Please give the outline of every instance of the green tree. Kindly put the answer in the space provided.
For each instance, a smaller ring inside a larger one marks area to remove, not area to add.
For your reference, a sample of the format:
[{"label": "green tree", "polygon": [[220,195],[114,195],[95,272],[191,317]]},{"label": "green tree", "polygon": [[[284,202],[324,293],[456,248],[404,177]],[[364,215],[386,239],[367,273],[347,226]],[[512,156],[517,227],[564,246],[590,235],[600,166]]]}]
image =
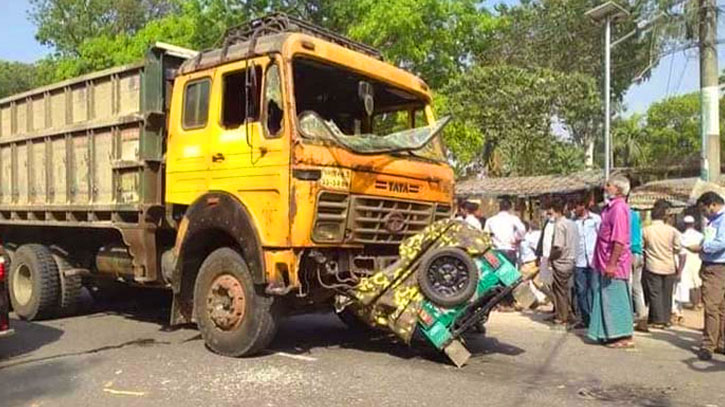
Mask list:
[{"label": "green tree", "polygon": [[[60,54],[46,64],[56,64],[58,71],[55,80],[139,59],[148,45],[156,41],[163,41],[198,49],[217,47],[226,29],[273,10],[287,11],[382,49],[388,60],[422,75],[434,88],[442,85],[451,77],[463,70],[474,53],[481,53],[487,34],[495,25],[496,19],[486,12],[478,9],[476,0],[391,0],[383,2],[376,0],[344,1],[321,0],[148,0],[140,2],[133,0],[35,0],[32,16],[38,27],[38,40],[54,47]],[[126,13],[130,17],[116,18],[121,12],[115,8],[132,1],[137,6]]]},{"label": "green tree", "polygon": [[641,115],[635,114],[628,118],[619,118],[614,121],[612,129],[613,155],[615,167],[633,167],[648,165],[650,151],[648,130],[645,126],[645,118]]},{"label": "green tree", "polygon": [[648,135],[647,143],[651,151],[651,161],[660,166],[682,163],[687,155],[697,157],[701,148],[700,135],[700,122],[699,111],[700,102],[698,92],[669,98],[651,105],[647,110],[646,125],[646,131]]},{"label": "green tree", "polygon": [[0,61],[0,99],[10,95],[22,92],[30,89],[37,85],[36,78],[37,69],[31,64],[26,64],[18,62]]},{"label": "green tree", "polygon": [[[671,97],[651,105],[644,116],[634,115],[630,118],[614,120],[612,129],[614,161],[616,166],[639,167],[647,166],[654,167],[662,167],[694,163],[698,162],[701,148],[700,127],[700,93],[687,94]],[[720,102],[720,117],[725,117],[725,97]],[[721,134],[725,134],[725,122],[721,120]],[[721,150],[725,155],[725,142],[721,140]]]},{"label": "green tree", "polygon": [[545,69],[525,69],[508,66],[489,67],[477,65],[464,75],[460,76],[443,90],[447,96],[442,100],[441,110],[453,114],[456,124],[445,132],[445,140],[453,156],[457,171],[462,175],[483,170],[492,175],[528,175],[544,173],[560,173],[583,168],[584,151],[572,141],[571,132],[576,120],[599,109],[592,80],[582,75],[569,75]]},{"label": "green tree", "polygon": [[42,44],[53,47],[55,51],[62,55],[78,55],[78,49],[85,41],[100,36],[134,32],[142,28],[147,22],[160,17],[172,11],[174,0],[30,0],[31,7],[29,13],[30,20],[37,26],[36,39]]},{"label": "green tree", "polygon": [[[490,46],[483,54],[477,55],[477,60],[486,65],[506,64],[526,68],[543,68],[571,74],[576,73],[593,78],[599,86],[598,91],[600,99],[603,80],[603,28],[585,17],[585,12],[603,1],[583,0],[522,0],[518,5],[511,7],[504,5],[497,7],[501,20],[489,41]],[[654,28],[642,34],[630,38],[617,46],[612,54],[612,93],[615,104],[619,103],[624,94],[637,77],[648,77],[652,64],[656,65],[660,53],[672,44],[687,38],[675,29],[682,25],[676,22],[687,19],[674,11],[673,4],[682,2],[666,0],[634,0],[629,2],[630,18],[614,25],[613,38],[618,38],[635,29],[635,22],[652,18],[661,10],[667,10],[672,17],[658,19]],[[591,115],[589,121],[576,121],[581,124],[571,135],[577,143],[588,151],[587,162],[591,165],[594,159],[594,140],[601,135],[602,114]]]},{"label": "green tree", "polygon": [[381,49],[387,59],[422,76],[432,87],[437,88],[448,82],[450,78],[460,73],[469,65],[473,55],[483,53],[486,48],[486,40],[497,24],[497,19],[484,9],[480,9],[476,0],[359,0],[346,7],[338,7],[336,13],[345,17],[349,24],[343,30],[353,38],[363,41]]},{"label": "green tree", "polygon": [[[477,57],[485,63],[503,63],[523,67],[539,67],[564,72],[585,74],[598,79],[600,83],[603,73],[603,27],[594,23],[584,13],[603,1],[581,0],[522,0],[520,4],[512,7],[504,5],[497,7],[502,20],[499,28],[490,39],[491,47],[486,53]],[[661,24],[655,28],[621,43],[612,54],[612,94],[619,100],[633,82],[657,56],[660,51],[676,37],[672,32],[660,29]],[[635,29],[635,21],[648,19],[660,10],[669,8],[674,2],[667,0],[632,0],[629,7],[631,18],[613,25],[613,38],[617,38]],[[670,20],[659,19],[665,23]]]}]

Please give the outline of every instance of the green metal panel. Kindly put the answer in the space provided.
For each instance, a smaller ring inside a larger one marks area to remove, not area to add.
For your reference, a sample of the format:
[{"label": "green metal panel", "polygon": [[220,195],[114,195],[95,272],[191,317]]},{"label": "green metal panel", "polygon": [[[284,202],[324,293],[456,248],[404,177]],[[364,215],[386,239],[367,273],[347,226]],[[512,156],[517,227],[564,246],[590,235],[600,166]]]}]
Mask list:
[{"label": "green metal panel", "polygon": [[506,258],[502,253],[490,249],[484,256],[475,258],[474,260],[479,270],[479,278],[476,293],[469,301],[453,308],[444,308],[436,305],[427,300],[423,301],[422,310],[430,316],[431,323],[427,324],[419,319],[418,325],[423,334],[431,341],[436,348],[441,349],[450,341],[452,335],[450,329],[456,321],[465,311],[470,304],[497,286],[510,286],[518,281],[520,274],[516,268]]}]

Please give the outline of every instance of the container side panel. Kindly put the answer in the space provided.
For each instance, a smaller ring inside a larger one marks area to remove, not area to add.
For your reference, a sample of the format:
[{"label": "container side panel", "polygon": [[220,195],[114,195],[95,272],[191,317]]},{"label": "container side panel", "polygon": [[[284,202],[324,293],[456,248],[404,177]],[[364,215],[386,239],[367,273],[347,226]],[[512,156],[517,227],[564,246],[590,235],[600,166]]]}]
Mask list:
[{"label": "container side panel", "polygon": [[23,143],[17,145],[17,158],[18,162],[17,169],[17,179],[18,205],[27,205],[29,202],[28,173],[28,168],[29,164],[28,155],[28,148],[27,144]]},{"label": "container side panel", "polygon": [[42,130],[46,128],[45,117],[45,99],[41,96],[39,97],[35,97],[32,102],[32,130]]},{"label": "container side panel", "polygon": [[84,84],[80,86],[76,86],[72,89],[71,93],[72,101],[72,123],[77,123],[81,122],[86,121],[88,117],[87,106],[87,90]]},{"label": "container side panel", "polygon": [[11,108],[9,103],[0,107],[0,140],[7,139],[11,137]]},{"label": "container side panel", "polygon": [[46,203],[46,181],[47,165],[45,141],[46,140],[40,139],[33,141],[32,151],[33,157],[33,168],[31,184],[32,184],[32,203],[37,204],[42,204]]},{"label": "container side panel", "polygon": [[113,172],[112,168],[113,154],[113,133],[111,129],[107,129],[102,132],[95,134],[95,170],[94,172],[95,180],[94,184],[97,189],[96,202],[100,204],[110,204],[113,200]]},{"label": "container side panel", "polygon": [[67,203],[66,189],[67,187],[67,164],[66,143],[65,138],[55,138],[52,142],[52,157],[51,161],[53,166],[52,177],[52,192],[51,190],[52,202],[55,204],[63,204]]},{"label": "container side panel", "polygon": [[126,161],[137,161],[139,158],[139,144],[141,129],[135,126],[133,127],[128,127],[121,130],[121,160]]},{"label": "container side panel", "polygon": [[95,119],[107,119],[113,117],[113,99],[112,82],[110,76],[96,81],[94,85],[94,107]]},{"label": "container side panel", "polygon": [[15,128],[15,134],[27,134],[28,122],[28,108],[27,110],[28,105],[26,101],[22,101],[17,103],[16,108],[17,125]]},{"label": "container side panel", "polygon": [[139,170],[135,169],[131,170],[125,170],[120,173],[120,190],[119,203],[130,204],[139,202],[139,187],[140,183]]},{"label": "container side panel", "polygon": [[12,149],[10,144],[0,147],[0,159],[2,163],[2,167],[0,169],[2,172],[2,183],[0,183],[0,190],[2,194],[1,200],[2,204],[10,204],[12,201],[12,190],[11,186],[12,174]]},{"label": "container side panel", "polygon": [[66,125],[66,94],[64,89],[59,89],[51,93],[50,109],[51,111],[50,117],[51,121],[51,128],[60,128]]},{"label": "container side panel", "polygon": [[89,203],[89,144],[88,134],[73,135],[73,166],[71,171],[72,175],[72,203],[83,204]]},{"label": "container side panel", "polygon": [[120,77],[119,86],[119,100],[120,114],[124,115],[140,112],[141,90],[140,71],[137,70],[126,74]]}]

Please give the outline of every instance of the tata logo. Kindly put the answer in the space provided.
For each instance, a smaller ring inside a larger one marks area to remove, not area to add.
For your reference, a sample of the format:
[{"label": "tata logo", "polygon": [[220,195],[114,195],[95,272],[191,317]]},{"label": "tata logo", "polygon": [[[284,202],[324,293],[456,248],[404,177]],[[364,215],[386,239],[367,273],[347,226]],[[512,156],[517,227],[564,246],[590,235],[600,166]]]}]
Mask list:
[{"label": "tata logo", "polygon": [[393,181],[387,181],[377,180],[375,183],[375,188],[392,192],[401,193],[410,193],[414,194],[419,192],[420,188],[419,185],[417,185],[405,182]]}]

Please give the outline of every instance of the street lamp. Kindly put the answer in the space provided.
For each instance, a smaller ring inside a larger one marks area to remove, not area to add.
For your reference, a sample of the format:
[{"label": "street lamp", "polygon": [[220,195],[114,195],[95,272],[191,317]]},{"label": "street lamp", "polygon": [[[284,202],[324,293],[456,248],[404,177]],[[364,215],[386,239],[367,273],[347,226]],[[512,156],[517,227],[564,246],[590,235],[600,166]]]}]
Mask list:
[{"label": "street lamp", "polygon": [[597,23],[604,23],[605,27],[605,41],[604,94],[605,115],[604,128],[605,150],[605,177],[608,179],[611,171],[611,144],[610,127],[611,117],[610,106],[611,92],[610,88],[611,62],[611,23],[629,17],[629,12],[625,9],[612,1],[608,1],[586,12],[585,15]]}]

